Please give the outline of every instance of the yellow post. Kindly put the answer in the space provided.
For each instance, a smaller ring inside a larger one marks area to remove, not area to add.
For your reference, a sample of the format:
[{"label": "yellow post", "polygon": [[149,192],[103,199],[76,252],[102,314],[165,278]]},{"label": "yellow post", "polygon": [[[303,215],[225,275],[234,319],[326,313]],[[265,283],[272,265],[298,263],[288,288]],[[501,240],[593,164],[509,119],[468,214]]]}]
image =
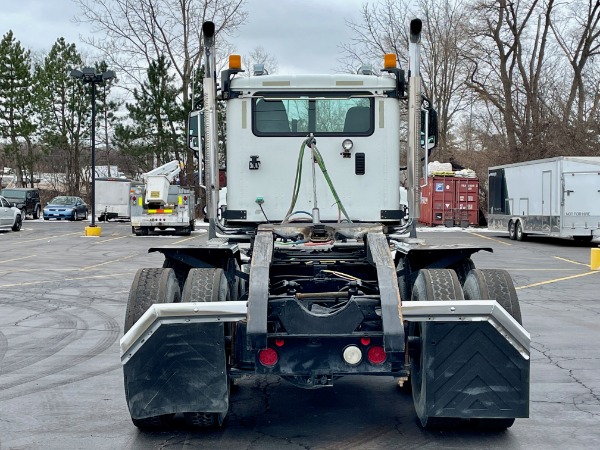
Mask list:
[{"label": "yellow post", "polygon": [[85,236],[90,236],[99,237],[101,234],[101,227],[97,226],[86,226],[84,232],[85,230]]},{"label": "yellow post", "polygon": [[600,248],[592,248],[591,251],[591,259],[590,266],[591,270],[600,270]]}]

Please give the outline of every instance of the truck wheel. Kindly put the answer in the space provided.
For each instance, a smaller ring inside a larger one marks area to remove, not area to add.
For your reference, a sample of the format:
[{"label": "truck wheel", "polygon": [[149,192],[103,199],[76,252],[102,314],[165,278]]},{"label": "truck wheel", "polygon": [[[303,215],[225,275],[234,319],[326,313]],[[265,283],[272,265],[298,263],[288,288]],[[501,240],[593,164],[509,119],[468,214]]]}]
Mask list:
[{"label": "truck wheel", "polygon": [[[177,303],[181,301],[181,293],[173,270],[161,268],[144,268],[138,270],[135,276],[130,291],[127,306],[124,328],[125,333],[136,323],[152,304],[159,303]],[[168,426],[170,421],[174,417],[174,413],[140,419],[132,419],[133,424],[140,429],[149,430],[161,430]],[[126,400],[129,404],[129,397],[127,377],[124,378]]]},{"label": "truck wheel", "polygon": [[455,271],[461,284],[464,285],[468,274],[471,270],[475,268],[475,264],[473,262],[471,258],[465,258],[459,262],[448,267]]},{"label": "truck wheel", "polygon": [[[182,302],[217,302],[228,301],[230,298],[229,286],[225,273],[222,269],[204,268],[192,268],[189,271],[182,294]],[[185,412],[184,417],[188,425],[195,428],[200,427],[221,427],[223,424],[228,411],[223,413],[201,412]],[[230,383],[228,383],[228,394],[229,396]]]},{"label": "truck wheel", "polygon": [[509,238],[511,240],[515,240],[516,238],[516,230],[515,223],[514,221],[510,221],[508,228]]},{"label": "truck wheel", "polygon": [[139,227],[133,230],[136,236],[146,236],[149,234],[149,230],[148,227]]},{"label": "truck wheel", "polygon": [[135,322],[137,322],[150,306],[156,303],[177,303],[181,301],[181,292],[173,269],[167,268],[144,268],[138,270],[134,278],[130,291],[127,305],[124,329],[125,334]]},{"label": "truck wheel", "polygon": [[38,205],[34,210],[33,214],[32,215],[33,219],[37,220],[40,216],[40,208]]},{"label": "truck wheel", "polygon": [[[416,413],[422,428],[444,428],[452,426],[458,422],[456,418],[436,417],[428,417],[426,407],[427,395],[426,371],[423,355],[429,353],[431,344],[427,339],[427,330],[430,323],[411,322],[409,329],[409,339],[413,342],[419,342],[418,349],[410,350],[411,381],[413,400]],[[412,290],[412,301],[437,300],[463,300],[464,296],[460,283],[456,274],[453,270],[445,269],[424,269],[420,270]]]},{"label": "truck wheel", "polygon": [[524,233],[521,222],[519,220],[516,225],[516,229],[515,236],[517,241],[523,241],[525,240],[527,235]]},{"label": "truck wheel", "polygon": [[[520,324],[522,324],[522,318],[518,299],[516,291],[510,275],[506,270],[498,269],[475,269],[470,272],[463,287],[464,295],[466,300],[490,300],[494,299]],[[471,423],[480,429],[488,431],[499,431],[504,430],[512,426],[515,420],[514,418],[480,418],[476,419],[472,419]]]},{"label": "truck wheel", "polygon": [[173,269],[181,290],[183,292],[184,285],[190,269],[190,266],[180,262],[180,261],[169,258],[165,258],[163,264],[163,268],[169,268]]}]

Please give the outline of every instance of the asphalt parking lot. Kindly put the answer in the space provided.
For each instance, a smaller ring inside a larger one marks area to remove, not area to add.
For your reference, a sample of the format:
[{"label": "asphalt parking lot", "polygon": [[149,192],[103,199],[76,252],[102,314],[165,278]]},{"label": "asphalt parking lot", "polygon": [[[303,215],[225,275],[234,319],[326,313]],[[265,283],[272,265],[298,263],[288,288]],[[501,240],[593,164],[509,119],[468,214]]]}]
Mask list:
[{"label": "asphalt parking lot", "polygon": [[121,336],[128,291],[137,268],[162,266],[162,256],[146,252],[152,246],[201,243],[207,235],[200,229],[188,237],[163,235],[135,237],[128,222],[103,223],[101,237],[83,237],[83,222],[27,220],[20,232],[0,232],[0,449],[171,449],[190,448],[241,449],[293,449],[494,448],[503,449],[600,448],[600,275],[600,271],[590,271],[590,248],[594,246],[541,238],[520,242],[510,241],[506,234],[481,231],[438,230],[419,233],[430,244],[458,243],[493,247],[494,253],[478,252],[473,258],[478,268],[506,268],[513,277],[521,303],[524,326],[531,334],[531,388],[530,419],[520,419],[506,432],[489,434],[461,429],[431,432],[418,428],[410,396],[399,391],[391,378],[343,378],[329,389],[301,390],[270,376],[240,380],[232,392],[230,412],[224,429],[209,431],[175,430],[142,434],[131,424],[124,396],[118,343]]}]

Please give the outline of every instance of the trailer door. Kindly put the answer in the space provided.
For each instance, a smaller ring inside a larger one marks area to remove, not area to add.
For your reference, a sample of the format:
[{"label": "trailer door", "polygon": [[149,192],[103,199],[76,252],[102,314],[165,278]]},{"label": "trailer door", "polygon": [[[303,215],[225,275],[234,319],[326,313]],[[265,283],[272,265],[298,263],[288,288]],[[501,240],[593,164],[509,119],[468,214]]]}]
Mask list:
[{"label": "trailer door", "polygon": [[542,231],[551,231],[551,218],[552,210],[551,212],[552,190],[552,171],[544,171],[542,174]]},{"label": "trailer door", "polygon": [[596,172],[564,172],[564,223],[563,228],[596,227],[600,220],[600,173]]}]

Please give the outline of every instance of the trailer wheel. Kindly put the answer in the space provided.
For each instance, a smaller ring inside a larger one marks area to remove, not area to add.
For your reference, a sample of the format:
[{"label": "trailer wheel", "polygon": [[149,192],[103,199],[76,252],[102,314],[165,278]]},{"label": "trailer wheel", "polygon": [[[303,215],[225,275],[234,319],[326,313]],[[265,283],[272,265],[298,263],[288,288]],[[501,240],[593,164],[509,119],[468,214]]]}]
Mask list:
[{"label": "trailer wheel", "polygon": [[130,291],[127,305],[124,329],[125,334],[135,322],[137,322],[150,306],[156,303],[177,303],[181,301],[181,292],[173,269],[167,268],[144,268],[138,270],[135,276]]},{"label": "trailer wheel", "polygon": [[508,227],[509,239],[511,240],[515,240],[516,238],[516,228],[515,223],[514,221],[510,221]]},{"label": "trailer wheel", "polygon": [[[410,341],[414,343],[419,342],[418,348],[410,349],[411,383],[414,407],[420,423],[423,428],[446,428],[457,424],[457,418],[437,417],[429,417],[426,412],[426,391],[427,387],[426,380],[426,372],[423,355],[429,352],[428,347],[432,345],[427,339],[427,329],[430,324],[426,323],[412,322],[409,328]],[[464,299],[462,288],[455,271],[447,269],[424,269],[420,270],[412,290],[412,301],[437,300],[460,300]]]},{"label": "trailer wheel", "polygon": [[[498,269],[475,269],[470,272],[463,287],[464,295],[466,300],[476,299],[485,300],[495,300],[520,324],[522,324],[522,318],[518,299],[516,291],[510,275],[506,270]],[[504,430],[512,426],[515,420],[514,418],[480,418],[470,420],[477,428],[488,431],[499,431]]]},{"label": "trailer wheel", "polygon": [[521,221],[517,221],[516,228],[515,236],[517,241],[523,241],[526,239],[527,235],[524,233]]},{"label": "trailer wheel", "polygon": [[[230,298],[229,285],[223,269],[217,268],[192,268],[189,271],[184,287],[182,297],[182,302],[217,302],[228,301]],[[221,427],[223,424],[228,411],[222,413],[202,412],[185,412],[184,417],[188,425],[195,428],[216,427]],[[228,383],[227,395],[229,396],[230,388],[230,383]]]}]

